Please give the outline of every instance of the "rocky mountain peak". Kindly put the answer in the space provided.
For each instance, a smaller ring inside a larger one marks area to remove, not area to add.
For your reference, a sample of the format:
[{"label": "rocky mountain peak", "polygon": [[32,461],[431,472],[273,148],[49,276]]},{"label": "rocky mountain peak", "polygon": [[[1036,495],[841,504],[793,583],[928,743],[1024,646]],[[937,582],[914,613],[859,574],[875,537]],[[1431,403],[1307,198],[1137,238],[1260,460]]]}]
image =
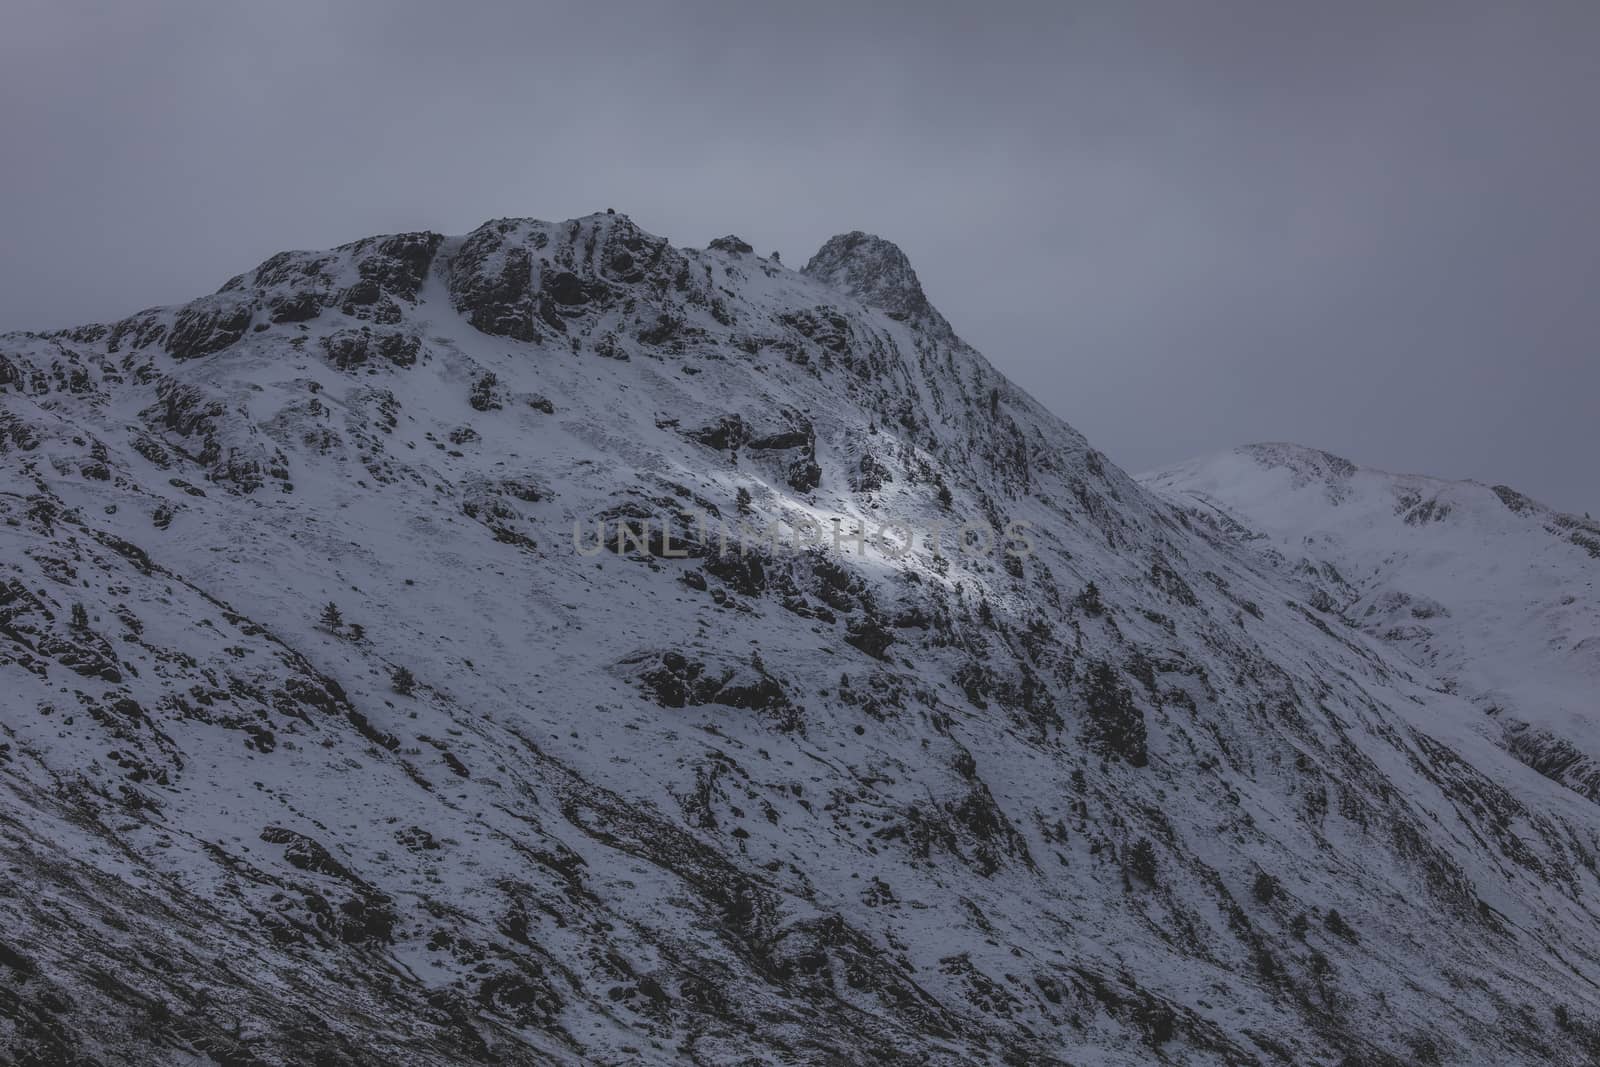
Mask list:
[{"label": "rocky mountain peak", "polygon": [[879,236],[857,230],[831,237],[803,268],[802,273],[825,284],[844,290],[868,305],[879,309],[900,320],[931,320],[948,329],[948,325],[927,299],[917,275],[905,253],[895,244]]}]

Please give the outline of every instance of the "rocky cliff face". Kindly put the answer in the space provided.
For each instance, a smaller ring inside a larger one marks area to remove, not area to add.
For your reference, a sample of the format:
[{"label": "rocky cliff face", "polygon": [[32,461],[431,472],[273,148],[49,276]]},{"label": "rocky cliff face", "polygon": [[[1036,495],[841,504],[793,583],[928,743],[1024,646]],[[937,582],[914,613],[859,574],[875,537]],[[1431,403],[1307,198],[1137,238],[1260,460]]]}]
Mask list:
[{"label": "rocky cliff face", "polygon": [[732,238],[681,250],[607,213],[562,223],[500,219],[460,239],[418,233],[275,257],[212,296],[110,325],[0,339],[0,916],[0,1048],[19,1063],[1269,1063],[1590,1062],[1600,1048],[1595,804],[1519,762],[1480,728],[1483,713],[1428,666],[1330,612],[1311,588],[1193,507],[1143,489],[991,368],[928,303],[904,254],[883,239],[849,233],[793,273]]}]

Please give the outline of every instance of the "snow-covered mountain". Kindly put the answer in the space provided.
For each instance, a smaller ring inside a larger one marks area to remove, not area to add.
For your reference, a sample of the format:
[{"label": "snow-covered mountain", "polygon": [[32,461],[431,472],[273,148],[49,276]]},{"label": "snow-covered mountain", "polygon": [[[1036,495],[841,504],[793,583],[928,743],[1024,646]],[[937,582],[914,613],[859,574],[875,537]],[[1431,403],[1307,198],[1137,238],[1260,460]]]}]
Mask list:
[{"label": "snow-covered mountain", "polygon": [[1551,510],[1508,487],[1398,475],[1366,469],[1327,453],[1291,445],[1265,443],[1149,475],[1142,480],[1188,508],[1195,519],[1217,528],[1302,587],[1318,607],[1394,648],[1489,716],[1482,729],[1536,769],[1600,803],[1600,603],[1595,584],[1600,575],[1600,522]]},{"label": "snow-covered mountain", "polygon": [[[1461,669],[1338,617],[1365,596],[1362,572],[1313,584],[1254,540],[1175,480],[1142,488],[958,340],[895,245],[858,232],[834,238],[798,273],[731,237],[681,250],[609,212],[563,223],[500,219],[458,239],[412,233],[271,259],[205,298],[102,326],[0,337],[0,1048],[16,1063],[372,1064],[551,1063],[1241,1064],[1591,1063],[1600,1052],[1600,808],[1511,754]],[[1511,653],[1498,689],[1529,694],[1543,662]],[[1547,517],[1564,553],[1589,529]]]}]

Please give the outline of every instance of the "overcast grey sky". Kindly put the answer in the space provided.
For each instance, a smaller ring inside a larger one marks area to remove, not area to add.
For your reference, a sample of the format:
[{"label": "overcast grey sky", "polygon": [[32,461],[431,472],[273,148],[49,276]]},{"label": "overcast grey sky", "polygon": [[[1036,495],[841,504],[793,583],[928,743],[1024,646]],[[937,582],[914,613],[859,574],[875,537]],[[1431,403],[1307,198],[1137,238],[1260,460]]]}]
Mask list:
[{"label": "overcast grey sky", "polygon": [[832,233],[860,227],[900,243],[952,324],[1002,369],[1133,472],[1254,440],[1295,440],[1384,468],[1509,483],[1559,508],[1600,513],[1600,5],[1593,2],[920,4],[231,2],[6,0],[0,22],[0,331],[100,320],[201,294],[281,248],[320,248],[374,233],[430,228],[458,234],[496,216],[569,217],[612,206],[683,245],[733,231],[798,266]]}]

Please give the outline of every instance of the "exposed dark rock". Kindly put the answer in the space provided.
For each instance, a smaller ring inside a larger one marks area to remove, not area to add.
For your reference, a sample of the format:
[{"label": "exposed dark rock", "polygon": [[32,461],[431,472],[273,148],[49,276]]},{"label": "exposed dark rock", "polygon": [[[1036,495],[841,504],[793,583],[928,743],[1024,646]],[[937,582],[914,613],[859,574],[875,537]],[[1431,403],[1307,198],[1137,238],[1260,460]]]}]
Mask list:
[{"label": "exposed dark rock", "polygon": [[276,301],[272,306],[271,319],[273,323],[297,323],[312,320],[321,313],[322,305],[320,298],[316,293],[308,291],[299,291],[291,294]]},{"label": "exposed dark rock", "polygon": [[858,491],[878,491],[886,484],[893,481],[892,471],[883,463],[870,453],[865,453],[859,462],[857,475],[852,481],[852,488]]},{"label": "exposed dark rock", "polygon": [[739,415],[725,415],[716,422],[697,429],[683,431],[685,436],[707,447],[719,450],[737,449],[748,441],[750,432],[748,427]]},{"label": "exposed dark rock", "polygon": [[874,235],[854,231],[830,238],[803,268],[803,273],[842,290],[898,319],[925,322],[947,332],[948,325],[928,301],[906,255],[894,244]]},{"label": "exposed dark rock", "polygon": [[813,458],[805,457],[791,463],[787,469],[785,477],[787,484],[798,492],[810,492],[820,485],[822,474],[821,466]]},{"label": "exposed dark rock", "polygon": [[247,303],[219,303],[212,301],[202,301],[188,306],[177,314],[166,340],[166,349],[176,360],[196,359],[222,350],[242,339],[252,319],[252,307]]},{"label": "exposed dark rock", "polygon": [[545,276],[544,290],[555,303],[567,307],[581,307],[589,302],[589,296],[583,284],[574,273],[563,271]]},{"label": "exposed dark rock", "polygon": [[527,247],[506,243],[506,230],[487,224],[469,237],[450,262],[449,287],[454,305],[468,317],[470,324],[484,333],[524,341],[536,341],[540,336],[534,325],[536,306],[532,276],[532,258]]},{"label": "exposed dark rock", "polygon": [[877,659],[887,659],[887,650],[894,641],[894,635],[878,621],[870,617],[854,621],[847,630],[844,641]]},{"label": "exposed dark rock", "polygon": [[334,877],[358,886],[366,885],[330,854],[327,849],[310,837],[278,826],[270,826],[262,830],[260,837],[265,842],[286,846],[283,856],[290,864],[301,870],[310,871]]},{"label": "exposed dark rock", "polygon": [[347,247],[356,257],[357,267],[363,279],[377,284],[385,291],[407,301],[415,301],[442,239],[442,235],[430,232],[400,234],[376,240],[363,241]]}]

